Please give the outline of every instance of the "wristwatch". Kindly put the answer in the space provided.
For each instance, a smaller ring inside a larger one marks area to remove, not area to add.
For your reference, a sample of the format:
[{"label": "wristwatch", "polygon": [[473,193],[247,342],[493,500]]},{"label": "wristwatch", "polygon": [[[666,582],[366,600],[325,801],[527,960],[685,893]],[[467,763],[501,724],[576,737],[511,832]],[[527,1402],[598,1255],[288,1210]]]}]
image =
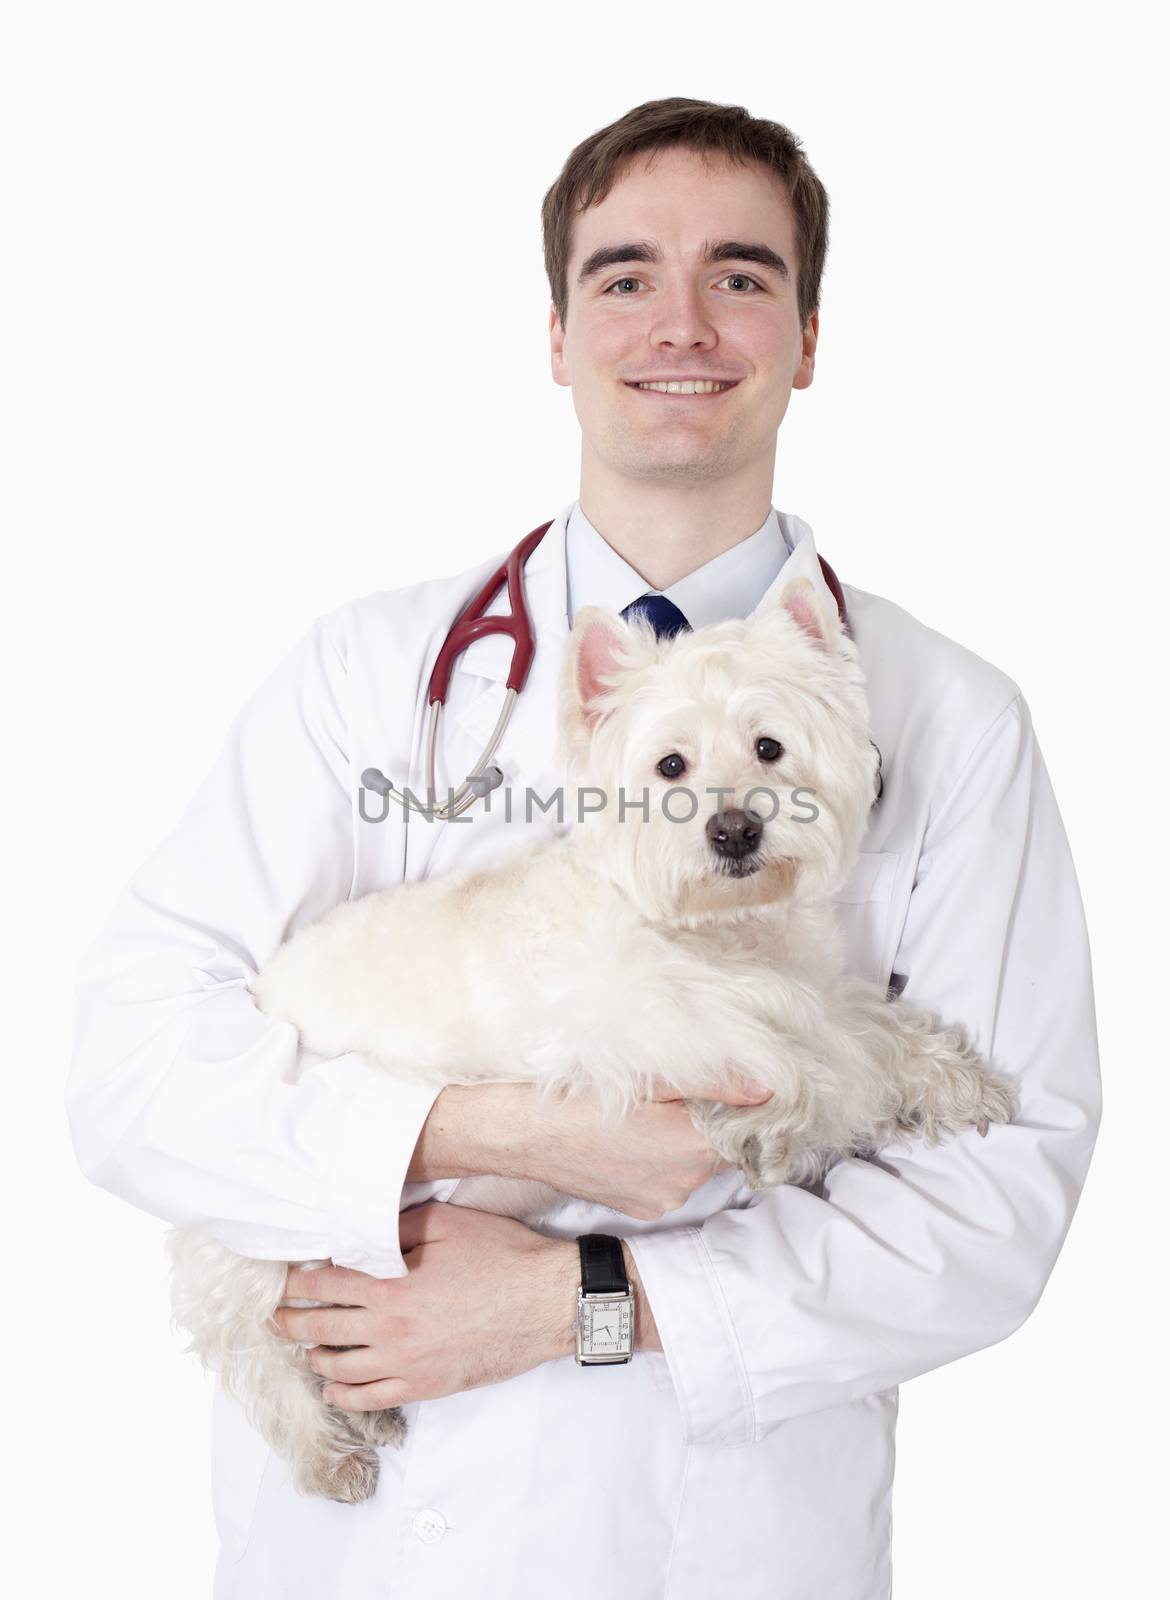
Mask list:
[{"label": "wristwatch", "polygon": [[579,1365],[628,1363],[634,1351],[634,1299],[627,1276],[621,1242],[617,1237],[601,1234],[579,1236],[582,1281],[578,1290],[576,1350],[576,1360]]}]

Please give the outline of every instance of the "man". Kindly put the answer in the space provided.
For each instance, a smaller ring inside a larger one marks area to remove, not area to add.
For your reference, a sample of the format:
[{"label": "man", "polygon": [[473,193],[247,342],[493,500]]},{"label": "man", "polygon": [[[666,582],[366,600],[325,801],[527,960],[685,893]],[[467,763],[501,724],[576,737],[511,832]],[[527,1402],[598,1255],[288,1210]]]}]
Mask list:
[{"label": "man", "polygon": [[[287,1296],[329,1303],[277,1313],[282,1335],[303,1341],[341,1409],[407,1408],[406,1448],[383,1450],[377,1496],[357,1506],[299,1496],[233,1401],[216,1398],[217,1595],[257,1597],[645,1597],[875,1600],[890,1593],[890,1505],[898,1383],[1007,1336],[1033,1309],[1064,1239],[1094,1144],[1100,1107],[1089,959],[1079,894],[1061,822],[1021,693],[1001,672],[878,597],[844,586],[847,614],[865,671],[885,784],[856,870],[837,904],[855,969],[956,1024],[1021,1088],[1015,1124],[833,1165],[816,1191],[787,1185],[757,1196],[700,1139],[668,1087],[617,1131],[600,1132],[586,1107],[541,1109],[523,1085],[435,1090],[397,1083],[357,1056],[312,1060],[250,1001],[246,980],[290,932],[348,895],[484,860],[556,825],[542,816],[508,824],[499,804],[447,825],[368,813],[359,775],[373,765],[416,783],[427,677],[450,623],[500,558],[470,574],[358,601],[320,620],[242,712],[223,755],[172,837],[136,876],[84,968],[71,1102],[77,1156],[93,1180],[174,1223],[194,1223],[247,1256],[336,1263],[289,1273]],[[835,603],[806,524],[771,507],[777,432],[792,393],[812,383],[829,208],[823,189],[788,130],[734,108],[674,99],[642,105],[577,148],[543,203],[553,379],[571,388],[582,431],[580,497],[554,521],[525,570],[538,643],[532,676],[496,758],[507,789],[553,785],[553,695],[566,633],[579,606],[667,597],[686,626],[748,613],[797,572]],[[580,1235],[616,1236],[636,1301],[632,1360],[591,1372],[573,1360]],[[453,678],[442,763],[455,784],[477,756],[502,704],[509,651],[477,640]],[[479,1172],[543,1179],[574,1197],[549,1234],[447,1201]],[[730,1063],[725,1099],[752,1100]]]}]

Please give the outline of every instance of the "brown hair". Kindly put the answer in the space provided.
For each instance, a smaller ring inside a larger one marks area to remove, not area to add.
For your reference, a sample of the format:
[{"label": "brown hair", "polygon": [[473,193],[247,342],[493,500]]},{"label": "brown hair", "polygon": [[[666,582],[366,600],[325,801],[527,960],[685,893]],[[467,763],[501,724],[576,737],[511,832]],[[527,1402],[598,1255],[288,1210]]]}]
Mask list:
[{"label": "brown hair", "polygon": [[553,300],[562,326],[566,324],[568,295],[567,274],[573,220],[577,214],[604,199],[635,155],[676,146],[726,158],[743,165],[756,160],[785,182],[794,213],[796,229],[798,307],[802,329],[819,306],[820,286],[828,243],[829,198],[824,187],[804,155],[800,140],[780,123],[751,117],[744,107],[675,97],[640,104],[613,123],[591,134],[572,150],[557,178],[544,197],[541,210],[545,264]]}]

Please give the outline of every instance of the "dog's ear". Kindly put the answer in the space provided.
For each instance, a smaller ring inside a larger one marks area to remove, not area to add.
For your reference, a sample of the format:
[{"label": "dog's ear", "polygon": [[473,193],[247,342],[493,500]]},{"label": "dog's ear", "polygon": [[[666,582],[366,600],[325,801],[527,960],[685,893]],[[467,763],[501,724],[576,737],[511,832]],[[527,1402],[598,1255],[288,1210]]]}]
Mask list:
[{"label": "dog's ear", "polygon": [[602,714],[597,702],[613,685],[613,678],[622,671],[620,658],[633,644],[632,630],[620,615],[600,607],[582,607],[576,616],[571,638],[574,642],[573,679],[579,712],[590,732]]},{"label": "dog's ear", "polygon": [[809,578],[802,576],[792,579],[782,587],[777,602],[793,619],[810,638],[827,650],[833,650],[841,631],[838,612],[833,607],[831,614]]},{"label": "dog's ear", "polygon": [[615,680],[641,657],[641,642],[635,630],[616,612],[598,606],[584,606],[577,612],[569,639],[565,671],[564,687],[573,709],[587,731],[591,732],[603,714],[598,702],[615,684]]}]

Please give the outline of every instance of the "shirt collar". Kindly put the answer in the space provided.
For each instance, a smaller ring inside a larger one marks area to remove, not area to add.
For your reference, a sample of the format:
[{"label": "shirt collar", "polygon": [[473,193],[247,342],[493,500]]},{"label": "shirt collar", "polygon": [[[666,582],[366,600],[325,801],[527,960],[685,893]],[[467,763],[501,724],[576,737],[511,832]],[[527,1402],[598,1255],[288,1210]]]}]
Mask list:
[{"label": "shirt collar", "polygon": [[646,593],[661,592],[678,607],[692,627],[750,615],[773,584],[792,551],[787,536],[775,507],[757,531],[660,592],[655,590],[601,537],[575,500],[570,510],[566,530],[567,611],[570,625],[580,607],[593,603],[619,612]]}]

